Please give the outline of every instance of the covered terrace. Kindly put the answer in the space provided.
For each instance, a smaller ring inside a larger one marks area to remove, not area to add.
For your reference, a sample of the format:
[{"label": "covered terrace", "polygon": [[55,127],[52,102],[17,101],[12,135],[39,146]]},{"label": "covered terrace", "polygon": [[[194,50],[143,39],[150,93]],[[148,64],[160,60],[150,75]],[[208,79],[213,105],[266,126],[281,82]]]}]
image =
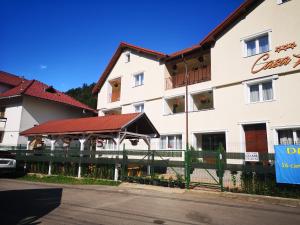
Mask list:
[{"label": "covered terrace", "polygon": [[[27,146],[27,150],[30,150],[42,145],[42,143],[46,142],[50,143],[50,150],[56,150],[56,143],[59,142],[63,143],[63,148],[68,149],[72,142],[76,141],[80,143],[80,151],[89,150],[100,150],[106,140],[111,140],[117,145],[117,151],[120,150],[121,143],[126,139],[130,141],[132,145],[136,145],[139,140],[143,140],[150,151],[150,142],[151,138],[158,138],[159,134],[145,113],[132,113],[130,114],[110,115],[98,117],[90,117],[84,118],[49,121],[31,128],[22,132],[21,135],[28,137]],[[118,166],[115,164],[115,175],[114,179],[118,181]],[[78,177],[81,178],[81,165],[79,165],[78,173]],[[51,175],[51,164],[50,162],[48,174]]]}]

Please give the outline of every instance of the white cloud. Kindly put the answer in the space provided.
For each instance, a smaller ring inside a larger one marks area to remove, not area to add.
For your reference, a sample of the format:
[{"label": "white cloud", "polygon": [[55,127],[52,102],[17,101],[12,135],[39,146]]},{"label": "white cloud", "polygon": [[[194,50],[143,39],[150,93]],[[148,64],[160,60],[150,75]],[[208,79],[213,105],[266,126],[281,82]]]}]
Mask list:
[{"label": "white cloud", "polygon": [[47,65],[40,65],[40,69],[43,70],[47,69]]}]

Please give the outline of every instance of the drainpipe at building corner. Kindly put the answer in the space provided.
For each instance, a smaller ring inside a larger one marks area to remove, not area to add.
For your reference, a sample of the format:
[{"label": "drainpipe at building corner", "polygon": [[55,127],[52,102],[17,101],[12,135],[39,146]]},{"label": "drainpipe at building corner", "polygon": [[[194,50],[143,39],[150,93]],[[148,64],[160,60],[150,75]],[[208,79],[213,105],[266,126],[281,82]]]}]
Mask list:
[{"label": "drainpipe at building corner", "polygon": [[185,107],[186,133],[186,142],[185,161],[185,175],[186,185],[186,189],[189,189],[190,187],[190,159],[189,144],[188,133],[189,129],[188,118],[188,87],[189,81],[188,66],[184,58],[183,53],[181,56],[183,60],[183,62],[185,66]]}]

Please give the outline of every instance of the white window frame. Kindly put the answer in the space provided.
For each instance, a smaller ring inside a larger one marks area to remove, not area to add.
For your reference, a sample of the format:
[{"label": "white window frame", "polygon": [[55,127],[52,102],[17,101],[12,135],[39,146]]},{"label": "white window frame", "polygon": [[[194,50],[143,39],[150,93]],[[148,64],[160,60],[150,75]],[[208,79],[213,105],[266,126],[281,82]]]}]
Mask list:
[{"label": "white window frame", "polygon": [[[134,112],[145,112],[145,102],[137,102],[139,103],[134,103],[133,106]],[[143,106],[143,111],[137,111],[136,108],[137,107],[141,106],[142,104]]]},{"label": "white window frame", "polygon": [[[244,59],[245,58],[268,52],[270,52],[272,49],[272,42],[271,44],[272,37],[271,39],[272,30],[265,30],[267,31],[260,32],[253,35],[250,35],[241,39],[242,47],[242,51]],[[258,39],[263,36],[266,36],[264,35],[268,35],[268,38],[269,50],[265,52],[259,52],[259,43]],[[256,44],[255,50],[256,48],[256,53],[252,55],[247,56],[247,43],[245,43],[252,40],[255,40],[255,46]]]},{"label": "white window frame", "polygon": [[[296,125],[298,126],[287,126],[275,127],[274,130],[274,143],[275,145],[279,145],[280,144],[279,141],[279,131],[286,130],[292,130],[293,134],[293,141],[295,145],[297,144],[299,145],[300,143],[297,143],[298,136],[297,135],[297,131],[299,131],[300,129],[300,125]],[[300,140],[300,137],[299,138]]]},{"label": "white window frame", "polygon": [[[182,150],[183,148],[183,134],[181,133],[174,133],[170,134],[165,134],[161,135],[162,138],[162,136],[166,137],[166,148],[161,148],[161,137],[159,140],[159,149],[164,150]],[[174,136],[174,142],[176,147],[177,139],[177,136],[181,136],[181,148],[177,149],[177,147],[176,149],[172,148],[168,148],[169,135],[170,136]]]},{"label": "white window frame", "polygon": [[[144,85],[145,81],[145,74],[143,70],[142,72],[140,72],[133,74],[133,87],[136,87]],[[139,77],[139,84],[136,84],[136,77],[137,77],[140,76],[143,78],[141,80]]]},{"label": "white window frame", "polygon": [[[253,104],[267,102],[271,102],[276,100],[277,99],[276,92],[276,80],[278,79],[278,75],[275,75],[267,77],[258,79],[243,82],[245,89],[244,88],[245,94],[245,100],[246,104]],[[263,100],[263,97],[262,84],[268,82],[272,82],[273,98],[269,100]],[[255,85],[258,84],[259,86],[259,101],[253,102],[250,101],[250,87],[251,85]]]}]

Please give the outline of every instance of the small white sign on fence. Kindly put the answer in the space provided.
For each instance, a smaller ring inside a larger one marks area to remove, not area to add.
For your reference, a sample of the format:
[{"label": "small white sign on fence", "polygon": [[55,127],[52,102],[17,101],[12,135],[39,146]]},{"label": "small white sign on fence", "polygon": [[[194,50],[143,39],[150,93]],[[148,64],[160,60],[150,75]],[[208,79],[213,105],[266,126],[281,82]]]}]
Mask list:
[{"label": "small white sign on fence", "polygon": [[259,160],[259,156],[258,152],[245,152],[245,161],[256,162],[260,161]]}]

